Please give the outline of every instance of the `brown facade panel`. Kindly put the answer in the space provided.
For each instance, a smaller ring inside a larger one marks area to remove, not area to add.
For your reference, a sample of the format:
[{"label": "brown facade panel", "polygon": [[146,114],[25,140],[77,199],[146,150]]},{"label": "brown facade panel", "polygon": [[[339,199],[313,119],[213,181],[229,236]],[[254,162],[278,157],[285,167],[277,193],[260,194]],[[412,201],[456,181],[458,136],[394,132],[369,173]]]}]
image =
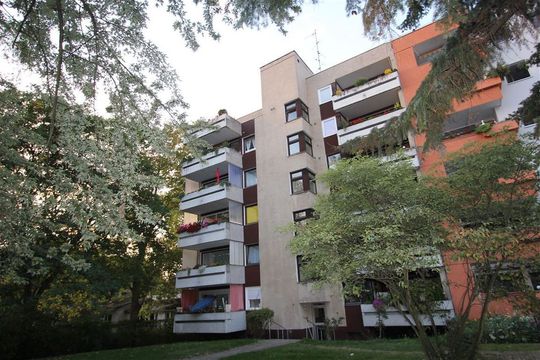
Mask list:
[{"label": "brown facade panel", "polygon": [[245,267],[245,286],[260,286],[260,266],[258,265],[249,265]]},{"label": "brown facade panel", "polygon": [[248,170],[256,167],[256,151],[251,151],[247,153],[245,153],[242,157],[242,165],[244,170]]},{"label": "brown facade panel", "polygon": [[339,152],[339,148],[337,135],[331,135],[333,136],[325,137],[324,140],[325,152],[327,156]]},{"label": "brown facade panel", "polygon": [[331,117],[335,116],[335,113],[333,107],[333,103],[330,101],[320,105],[320,108],[321,120],[324,120]]},{"label": "brown facade panel", "polygon": [[254,223],[254,224],[245,225],[244,228],[244,244],[247,245],[258,244],[259,240],[258,223]]},{"label": "brown facade panel", "polygon": [[245,122],[241,124],[242,130],[242,135],[243,137],[247,136],[252,135],[255,133],[255,121],[254,119]]},{"label": "brown facade panel", "polygon": [[347,332],[365,332],[365,329],[363,325],[361,306],[360,304],[345,304],[345,311],[347,327]]},{"label": "brown facade panel", "polygon": [[257,186],[255,185],[243,189],[243,195],[244,203],[247,204],[252,204],[257,203]]}]

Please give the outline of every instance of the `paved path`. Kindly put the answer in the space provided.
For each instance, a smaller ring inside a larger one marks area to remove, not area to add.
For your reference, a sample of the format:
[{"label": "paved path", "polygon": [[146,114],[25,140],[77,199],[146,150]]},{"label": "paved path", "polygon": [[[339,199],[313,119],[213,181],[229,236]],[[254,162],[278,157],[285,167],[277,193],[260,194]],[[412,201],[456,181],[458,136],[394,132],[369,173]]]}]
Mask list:
[{"label": "paved path", "polygon": [[286,345],[298,342],[299,340],[289,340],[274,339],[270,340],[259,340],[258,342],[230,349],[225,351],[209,354],[189,358],[186,360],[217,360],[231,356],[243,353],[253,352]]}]

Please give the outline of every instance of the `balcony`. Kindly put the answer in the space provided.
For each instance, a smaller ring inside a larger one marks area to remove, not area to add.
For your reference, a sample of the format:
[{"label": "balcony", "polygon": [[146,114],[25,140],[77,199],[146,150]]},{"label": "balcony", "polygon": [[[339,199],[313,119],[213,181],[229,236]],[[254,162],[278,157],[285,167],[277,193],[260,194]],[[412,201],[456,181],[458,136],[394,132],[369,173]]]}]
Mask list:
[{"label": "balcony", "polygon": [[[442,300],[440,306],[436,313],[433,314],[433,318],[436,326],[445,326],[448,320],[454,317],[454,313],[451,300]],[[392,326],[393,327],[409,327],[410,325],[397,308],[390,307],[386,309],[387,317],[381,319],[386,327]],[[372,304],[362,304],[361,308],[364,327],[378,327],[379,316]],[[430,318],[426,315],[421,315],[422,324],[426,326],[431,326]],[[413,323],[415,322],[405,309],[404,311],[408,319]]]},{"label": "balcony", "polygon": [[387,121],[402,114],[405,110],[405,108],[395,109],[391,107],[377,111],[366,117],[357,118],[350,122],[351,125],[337,131],[338,140],[338,144],[342,145],[348,141],[356,138],[365,136],[369,134],[374,127],[381,128],[385,126]]},{"label": "balcony", "polygon": [[219,169],[220,174],[228,174],[228,165],[231,164],[236,166],[242,169],[242,155],[237,151],[230,148],[220,148],[203,156],[202,158],[189,161],[182,164],[182,170],[181,172],[182,176],[191,180],[199,182],[212,178],[216,173],[217,169]]},{"label": "balcony", "polygon": [[174,321],[174,333],[228,333],[246,330],[246,311],[236,311],[234,312],[220,312],[212,313],[190,314],[176,314]]},{"label": "balcony", "polygon": [[230,200],[238,203],[243,203],[243,190],[238,187],[225,184],[218,184],[185,195],[181,200],[180,205],[180,210],[191,213],[196,214],[208,213],[227,208]]},{"label": "balcony", "polygon": [[214,145],[219,144],[223,142],[232,140],[241,136],[241,124],[227,114],[224,114],[214,119],[210,124],[211,128],[207,129],[203,129],[198,131],[193,134],[194,137],[207,141],[209,144]]},{"label": "balcony", "polygon": [[383,161],[396,161],[400,160],[405,161],[409,161],[414,169],[418,169],[420,166],[420,161],[416,149],[412,148],[408,148],[403,150],[403,160],[401,157],[399,153],[391,155],[384,156],[382,157]]},{"label": "balcony", "polygon": [[195,288],[233,284],[245,284],[245,277],[244,266],[236,265],[221,265],[219,266],[212,266],[210,267],[202,266],[197,269],[180,270],[176,275],[176,288]]},{"label": "balcony", "polygon": [[401,86],[398,73],[399,72],[395,71],[386,75],[381,75],[361,85],[342,91],[341,94],[332,97],[334,111],[342,113],[346,118],[351,118],[360,112],[370,112],[382,107],[382,104],[394,103],[396,98],[398,98],[398,92]]},{"label": "balcony", "polygon": [[244,239],[243,234],[243,226],[239,224],[227,222],[223,222],[210,225],[194,233],[181,233],[179,237],[178,246],[185,249],[198,250],[226,246],[230,241],[243,242]]}]

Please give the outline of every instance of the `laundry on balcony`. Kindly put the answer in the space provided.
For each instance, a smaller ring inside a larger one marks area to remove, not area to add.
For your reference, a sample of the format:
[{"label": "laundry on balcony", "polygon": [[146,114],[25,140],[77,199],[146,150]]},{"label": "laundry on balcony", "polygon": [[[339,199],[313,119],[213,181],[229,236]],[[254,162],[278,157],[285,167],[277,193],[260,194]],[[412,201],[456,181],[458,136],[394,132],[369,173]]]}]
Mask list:
[{"label": "laundry on balcony", "polygon": [[207,308],[213,305],[215,298],[214,296],[204,296],[195,304],[191,307],[190,311],[193,312],[201,312]]}]

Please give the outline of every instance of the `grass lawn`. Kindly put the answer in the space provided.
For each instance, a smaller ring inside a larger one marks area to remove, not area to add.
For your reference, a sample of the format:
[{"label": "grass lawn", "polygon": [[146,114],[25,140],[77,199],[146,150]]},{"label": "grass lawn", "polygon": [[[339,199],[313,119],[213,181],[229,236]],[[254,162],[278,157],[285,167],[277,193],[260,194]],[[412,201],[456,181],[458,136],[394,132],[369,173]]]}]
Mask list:
[{"label": "grass lawn", "polygon": [[[424,358],[420,345],[416,339],[400,339],[394,340],[338,341],[319,341],[305,340],[301,342],[281,347],[253,353],[242,354],[227,358],[232,360],[251,359],[256,358],[257,360],[276,359],[350,359],[377,360],[416,360]],[[540,351],[540,344],[485,344],[480,348],[485,351],[495,351],[499,352],[510,351]]]},{"label": "grass lawn", "polygon": [[121,360],[125,359],[136,360],[174,360],[226,350],[232,348],[252,343],[256,341],[252,339],[233,339],[229,340],[197,341],[176,342],[178,343],[118,349],[75,354],[52,358],[58,360]]}]

